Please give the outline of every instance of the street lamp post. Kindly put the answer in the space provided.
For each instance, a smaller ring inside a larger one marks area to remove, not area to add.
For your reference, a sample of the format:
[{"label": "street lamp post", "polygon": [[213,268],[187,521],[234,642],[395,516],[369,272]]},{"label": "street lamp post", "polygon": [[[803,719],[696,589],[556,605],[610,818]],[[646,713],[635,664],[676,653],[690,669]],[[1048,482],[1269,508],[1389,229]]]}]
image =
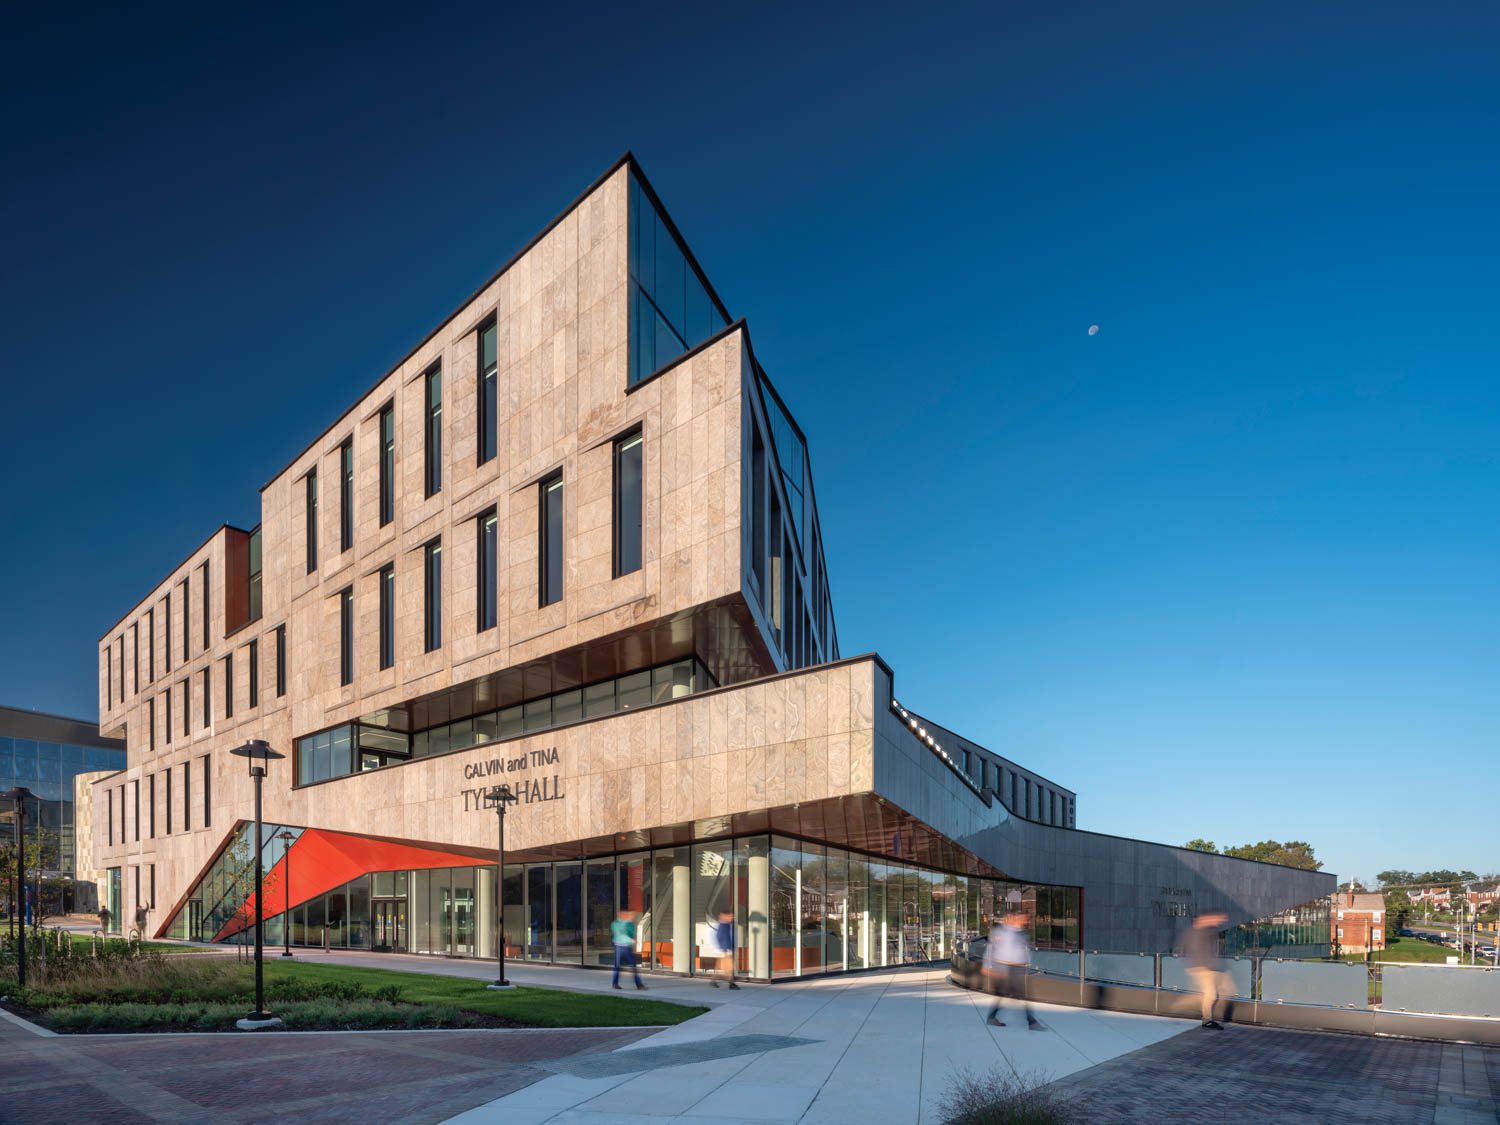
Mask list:
[{"label": "street lamp post", "polygon": [[256,912],[255,927],[255,982],[256,988],[255,1011],[235,1024],[240,1030],[252,1030],[279,1025],[281,1021],[266,1011],[264,1000],[263,955],[263,919],[265,911],[263,896],[262,784],[267,773],[269,761],[286,757],[263,740],[253,740],[233,749],[230,754],[248,759],[250,777],[254,780],[254,855]]},{"label": "street lamp post", "polygon": [[290,891],[290,861],[289,854],[291,845],[296,837],[290,830],[284,830],[277,835],[284,845],[283,858],[284,911],[283,916],[284,950],[281,958],[292,958],[289,939],[291,922],[289,897]]},{"label": "street lamp post", "polygon": [[18,988],[26,987],[27,947],[25,900],[26,896],[24,853],[24,831],[25,801],[34,797],[33,793],[25,787],[17,786],[5,793],[13,801],[16,854],[16,885],[20,901],[13,903],[13,912],[18,915],[17,927],[19,935],[18,956]]},{"label": "street lamp post", "polygon": [[514,987],[505,977],[503,869],[504,865],[504,829],[507,806],[519,800],[506,784],[497,784],[486,793],[486,799],[496,808],[498,824],[496,911],[497,978],[488,988],[496,990],[507,989]]}]

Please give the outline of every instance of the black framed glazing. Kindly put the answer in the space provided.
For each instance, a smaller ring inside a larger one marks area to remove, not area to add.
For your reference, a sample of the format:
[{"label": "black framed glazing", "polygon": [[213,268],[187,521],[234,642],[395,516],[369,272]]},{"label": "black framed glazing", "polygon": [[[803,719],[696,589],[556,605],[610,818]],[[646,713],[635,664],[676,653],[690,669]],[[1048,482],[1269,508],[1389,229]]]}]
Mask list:
[{"label": "black framed glazing", "polygon": [[307,473],[305,479],[306,562],[307,574],[316,571],[318,564],[318,492],[317,471],[315,467]]},{"label": "black framed glazing", "polygon": [[638,429],[615,440],[613,450],[613,576],[617,578],[639,570],[642,564],[644,465],[643,432]]},{"label": "black framed glazing", "polygon": [[340,481],[341,494],[340,517],[341,552],[349,550],[353,546],[354,532],[354,471],[353,440],[350,436],[340,447],[341,476]]},{"label": "black framed glazing", "polygon": [[442,374],[440,364],[436,364],[424,375],[425,413],[424,433],[425,437],[425,496],[430,497],[442,489]]},{"label": "black framed glazing", "polygon": [[340,594],[340,682],[342,686],[349,686],[353,681],[353,588],[346,588]]},{"label": "black framed glazing", "polygon": [[479,516],[476,521],[478,573],[478,586],[476,599],[477,631],[484,632],[496,626],[498,614],[498,543],[497,539],[498,519],[496,509],[492,508]]},{"label": "black framed glazing", "polygon": [[440,648],[442,643],[441,541],[436,540],[424,546],[424,651],[431,652]]},{"label": "black framed glazing", "polygon": [[379,526],[386,526],[394,519],[394,404],[388,403],[381,411],[379,417],[380,451],[379,474]]},{"label": "black framed glazing", "polygon": [[479,376],[478,390],[478,463],[483,464],[493,459],[498,451],[497,353],[498,329],[496,318],[492,317],[477,332],[476,345]]},{"label": "black framed glazing", "polygon": [[539,553],[539,605],[544,607],[560,601],[563,595],[563,510],[564,494],[562,473],[558,472],[539,482],[539,524],[538,531]]},{"label": "black framed glazing", "polygon": [[388,564],[379,571],[379,666],[382,671],[394,666],[395,584],[394,564]]}]

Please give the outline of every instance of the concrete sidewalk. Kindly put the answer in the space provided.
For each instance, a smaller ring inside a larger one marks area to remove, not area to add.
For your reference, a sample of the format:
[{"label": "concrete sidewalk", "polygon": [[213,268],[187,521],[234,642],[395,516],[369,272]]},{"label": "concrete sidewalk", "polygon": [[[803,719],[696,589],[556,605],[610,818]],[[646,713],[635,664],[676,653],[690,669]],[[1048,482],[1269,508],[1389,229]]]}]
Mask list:
[{"label": "concrete sidewalk", "polygon": [[712,1012],[614,1051],[559,1063],[553,1076],[453,1119],[466,1125],[502,1121],[509,1125],[546,1122],[604,1125],[608,1122],[936,1122],[936,1106],[955,1070],[987,1071],[997,1066],[1057,1079],[1179,1034],[1196,1022],[1044,1005],[1036,1010],[1046,1030],[1030,1031],[1018,1017],[999,1029],[983,1022],[989,998],[951,985],[945,968],[921,968],[765,986],[746,986],[731,994],[691,980],[679,984],[695,990],[690,1002],[719,1002]]}]

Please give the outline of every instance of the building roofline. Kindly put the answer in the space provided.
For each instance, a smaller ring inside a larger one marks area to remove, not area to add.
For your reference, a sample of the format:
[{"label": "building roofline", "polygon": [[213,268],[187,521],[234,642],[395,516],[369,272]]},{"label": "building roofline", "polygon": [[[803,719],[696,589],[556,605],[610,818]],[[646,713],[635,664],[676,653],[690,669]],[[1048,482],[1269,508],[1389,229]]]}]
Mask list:
[{"label": "building roofline", "polygon": [[[251,529],[240,528],[226,522],[216,527],[205,539],[184,555],[180,561],[167,571],[169,576],[200,551],[211,543],[216,536],[225,531],[233,531],[248,535],[261,525],[258,523]],[[129,609],[117,618],[112,623],[98,639],[97,643],[102,643],[146,602],[150,599],[166,579],[162,579],[152,586],[148,592],[131,605]]]},{"label": "building roofline", "polygon": [[6,704],[0,704],[0,712],[8,712],[33,717],[60,720],[98,727],[97,720],[91,720],[87,718],[13,706]]}]

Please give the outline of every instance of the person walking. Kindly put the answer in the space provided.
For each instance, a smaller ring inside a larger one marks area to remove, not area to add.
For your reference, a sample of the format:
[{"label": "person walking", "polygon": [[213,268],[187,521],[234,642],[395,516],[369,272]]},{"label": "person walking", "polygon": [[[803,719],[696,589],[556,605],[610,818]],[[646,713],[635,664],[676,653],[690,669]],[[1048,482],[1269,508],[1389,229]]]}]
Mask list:
[{"label": "person walking", "polygon": [[[733,924],[733,913],[727,910],[721,910],[718,915],[718,920],[713,929],[713,939],[718,949],[718,954],[723,960],[725,977],[728,989],[739,990],[738,986],[734,979],[734,946],[735,938]],[[714,988],[721,987],[718,980],[711,982]]]},{"label": "person walking", "polygon": [[1003,997],[1010,997],[1019,1003],[1030,1030],[1042,1030],[1041,1024],[1035,1017],[1025,996],[1024,977],[1029,963],[1030,945],[1025,932],[1025,914],[1012,912],[991,928],[984,955],[984,976],[994,999],[986,1021],[993,1026],[1007,1026],[1000,1018]]},{"label": "person walking", "polygon": [[1207,912],[1197,916],[1184,937],[1183,950],[1188,962],[1187,972],[1200,994],[1202,1027],[1214,1030],[1223,1030],[1223,1025],[1215,1015],[1219,999],[1227,1000],[1234,995],[1235,985],[1224,968],[1219,948],[1219,931],[1228,923],[1228,914],[1221,912]]},{"label": "person walking", "polygon": [[636,989],[645,990],[646,986],[641,979],[635,949],[637,929],[636,924],[636,912],[628,910],[621,910],[610,926],[614,957],[614,967],[612,985],[614,989],[621,989],[619,978],[622,965],[629,966],[633,972]]}]

